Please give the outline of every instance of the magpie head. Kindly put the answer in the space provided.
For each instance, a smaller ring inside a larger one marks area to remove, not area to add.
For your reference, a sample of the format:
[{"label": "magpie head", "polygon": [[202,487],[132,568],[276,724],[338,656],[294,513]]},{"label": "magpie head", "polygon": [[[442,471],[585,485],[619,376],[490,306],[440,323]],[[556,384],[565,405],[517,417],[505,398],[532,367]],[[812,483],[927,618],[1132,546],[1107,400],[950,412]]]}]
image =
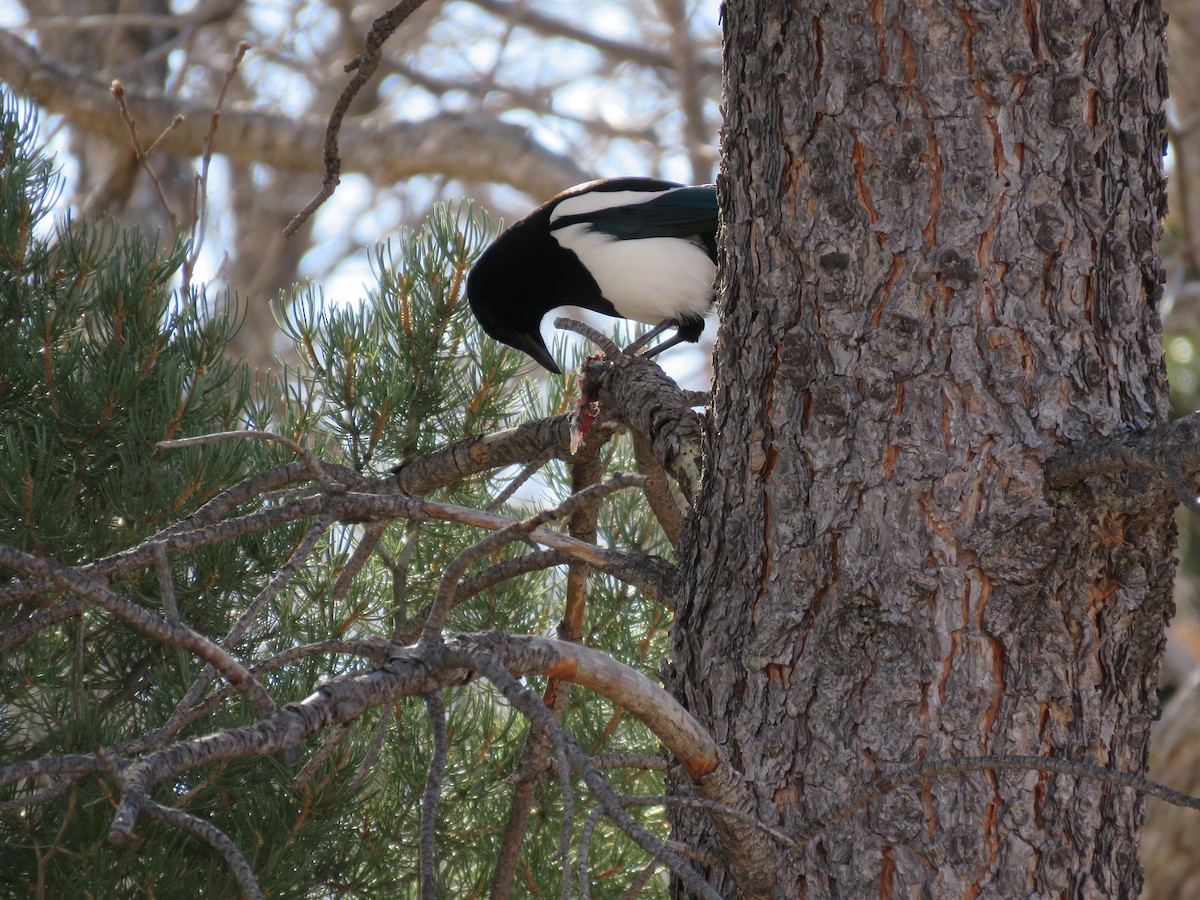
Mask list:
[{"label": "magpie head", "polygon": [[505,265],[496,265],[499,254],[484,252],[467,277],[466,291],[471,310],[486,333],[494,339],[527,354],[552,373],[562,373],[545,344],[540,331],[541,318],[548,310],[544,303],[532,302],[530,296],[523,296],[521,279],[518,273],[507,271]]}]

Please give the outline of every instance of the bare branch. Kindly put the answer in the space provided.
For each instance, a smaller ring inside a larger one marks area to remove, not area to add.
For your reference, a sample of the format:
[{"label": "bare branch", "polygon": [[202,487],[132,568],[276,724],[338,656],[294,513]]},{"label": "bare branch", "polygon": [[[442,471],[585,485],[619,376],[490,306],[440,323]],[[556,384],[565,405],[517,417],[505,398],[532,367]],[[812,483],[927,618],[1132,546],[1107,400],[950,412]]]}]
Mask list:
[{"label": "bare branch", "polygon": [[[136,123],[126,104],[124,86],[120,80],[114,80],[111,84],[110,91],[117,102],[121,117],[127,127],[134,152],[139,164],[147,174],[155,190],[161,206],[168,217],[173,235],[178,230],[178,218],[167,200],[160,181],[149,163],[148,153],[143,147],[137,132]],[[182,122],[178,115],[162,132],[154,142],[155,147],[161,142],[167,133]]]},{"label": "bare branch", "polygon": [[355,73],[336,101],[329,118],[324,141],[324,175],[320,191],[284,228],[284,237],[290,237],[331,196],[339,183],[342,163],[339,147],[339,136],[344,118],[353,99],[373,75],[380,62],[382,46],[401,24],[423,4],[425,0],[402,0],[374,20],[364,41],[364,49],[345,69]]},{"label": "bare branch", "polygon": [[[189,296],[192,275],[204,244],[208,209],[208,191],[209,173],[221,111],[229,88],[246,53],[251,45],[243,40],[239,44],[227,71],[209,118],[209,127],[204,138],[200,172],[195,176],[190,236],[190,248],[182,268],[181,291],[184,297]],[[177,115],[175,121],[180,121]]]},{"label": "bare branch", "polygon": [[[570,562],[570,557],[558,550],[541,550],[503,561],[460,583],[454,597],[452,608],[484,590],[521,575]],[[416,640],[424,626],[431,608],[431,603],[406,621],[403,628],[393,637],[397,644],[407,644]]]},{"label": "bare branch", "polygon": [[[528,732],[516,770],[509,780],[514,788],[500,848],[493,872],[491,900],[508,900],[514,883],[520,848],[526,833],[535,793],[546,771],[546,755],[551,743],[549,734],[532,727]],[[558,626],[558,639],[577,642],[582,635],[589,567],[573,561],[569,568],[564,614]],[[596,484],[601,473],[599,454],[607,437],[587,441],[576,453],[572,468],[572,492],[577,493]],[[590,543],[596,542],[596,525],[599,500],[583,504],[570,515],[569,526],[571,537]],[[543,702],[556,722],[561,722],[569,699],[570,683],[550,677],[543,694]],[[565,816],[560,853],[564,861],[563,890],[568,892],[571,880],[569,869],[569,833]]]},{"label": "bare branch", "polygon": [[31,778],[59,775],[81,776],[111,771],[109,762],[93,754],[48,755],[34,760],[19,761],[0,767],[0,786]]},{"label": "bare branch", "polygon": [[420,848],[421,900],[436,900],[436,818],[441,789],[441,782],[448,753],[448,740],[446,722],[445,707],[438,691],[426,695],[426,705],[430,720],[434,742],[423,798]]},{"label": "bare branch", "polygon": [[58,781],[24,796],[13,800],[0,801],[0,812],[11,812],[49,802],[73,786],[77,782],[78,776]]},{"label": "bare branch", "polygon": [[237,430],[156,442],[155,447],[162,449],[175,449],[245,439],[260,440],[282,444],[290,449],[300,457],[308,467],[313,478],[320,482],[326,481],[329,477],[320,461],[306,448],[298,442],[288,437],[261,430]]},{"label": "bare branch", "polygon": [[329,732],[317,750],[308,760],[303,767],[292,779],[293,786],[299,789],[306,787],[319,767],[324,763],[338,746],[349,736],[351,729],[350,725],[344,724]]},{"label": "bare branch", "polygon": [[1080,450],[1051,459],[1045,465],[1046,481],[1049,488],[1063,489],[1092,476],[1128,470],[1155,471],[1166,475],[1180,502],[1193,512],[1200,513],[1200,500],[1187,483],[1187,476],[1200,468],[1200,413],[1194,413],[1143,431],[1122,433],[1092,442]]},{"label": "bare branch", "polygon": [[194,835],[215,849],[227,862],[248,900],[261,900],[263,895],[249,863],[233,841],[214,825],[180,810],[169,808],[147,799],[143,800],[140,811],[151,818],[157,819]]},{"label": "bare branch", "polygon": [[156,542],[152,545],[154,561],[157,575],[159,581],[165,620],[172,625],[180,624],[178,605],[173,579],[165,545],[161,542]]},{"label": "bare branch", "polygon": [[549,456],[529,463],[523,469],[486,507],[486,511],[494,512],[502,507],[513,495],[517,490],[546,465],[549,460]]},{"label": "bare branch", "polygon": [[[577,26],[566,20],[541,13],[524,3],[501,0],[469,0],[472,4],[508,21],[515,22],[541,34],[554,37],[563,37],[593,47],[613,59],[619,61],[626,61],[653,68],[673,72],[674,62],[671,56],[653,49],[630,44],[607,38]],[[699,68],[706,74],[718,74],[720,70],[719,60],[707,59],[698,61]]]},{"label": "bare branch", "polygon": [[[423,630],[421,643],[438,642],[460,580],[468,567],[479,559],[522,536],[533,536],[536,531],[544,535],[553,534],[540,529],[541,525],[567,515],[582,505],[625,487],[640,486],[644,483],[644,476],[618,474],[604,483],[573,494],[557,506],[520,522],[513,523],[466,549],[446,568],[437,595]],[[572,539],[574,544],[589,545]],[[539,539],[540,543],[550,543]]]},{"label": "bare branch", "polygon": [[[335,516],[325,511],[309,530],[296,548],[267,585],[262,589],[222,640],[221,647],[230,648],[239,641],[252,622],[256,620],[263,610],[291,580],[296,571],[309,557],[320,539],[335,520]],[[186,713],[200,697],[209,684],[214,673],[213,668],[207,668],[197,678],[178,705],[175,712],[164,728],[169,731],[176,727],[176,719]]]},{"label": "bare branch", "polygon": [[638,754],[630,754],[614,753],[594,757],[592,761],[597,768],[603,770],[618,768],[633,768],[649,770],[666,771],[668,764],[664,757]]},{"label": "bare branch", "polygon": [[[593,176],[569,157],[549,151],[530,136],[529,129],[488,116],[444,116],[422,122],[383,123],[352,120],[341,125],[342,171],[362,172],[378,183],[395,183],[417,175],[440,173],[456,179],[503,182],[541,199]],[[43,57],[34,47],[8,31],[0,30],[0,79],[19,92],[29,94],[48,111],[64,116],[71,124],[118,143],[127,140],[126,125],[112,113],[108,87],[82,71]],[[231,109],[222,113],[222,126],[228,138],[222,154],[235,163],[262,164],[289,171],[321,172],[322,149],[326,127],[325,119]],[[125,92],[131,114],[149,133],[165,132],[179,114],[185,119],[162,139],[161,150],[186,156],[202,156],[210,108],[198,102]]]},{"label": "bare branch", "polygon": [[260,716],[277,710],[277,704],[252,674],[223,648],[207,638],[180,624],[172,624],[114,592],[106,586],[69,567],[7,547],[0,546],[0,564],[24,575],[34,575],[51,578],[60,586],[99,606],[165,645],[184,649],[207,662],[241,693]]},{"label": "bare branch", "polygon": [[677,548],[682,534],[682,518],[678,503],[671,492],[666,471],[655,455],[647,437],[639,431],[631,429],[631,434],[635,460],[639,471],[649,477],[644,491],[652,512],[672,545]]},{"label": "bare branch", "polygon": [[499,661],[488,653],[454,651],[437,647],[446,654],[446,659],[475,670],[492,682],[512,705],[536,724],[548,731],[568,757],[572,768],[579,773],[598,800],[608,816],[636,843],[647,852],[664,861],[686,886],[699,895],[714,900],[720,900],[720,896],[689,863],[644,829],[624,811],[617,796],[575,743],[563,734],[535,692],[521,686]]}]

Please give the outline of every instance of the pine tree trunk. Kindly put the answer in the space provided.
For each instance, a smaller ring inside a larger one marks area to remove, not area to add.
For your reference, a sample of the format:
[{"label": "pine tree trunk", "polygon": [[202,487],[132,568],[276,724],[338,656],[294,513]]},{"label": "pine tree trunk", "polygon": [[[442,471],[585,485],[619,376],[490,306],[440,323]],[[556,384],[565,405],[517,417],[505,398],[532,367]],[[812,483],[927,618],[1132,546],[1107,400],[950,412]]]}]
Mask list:
[{"label": "pine tree trunk", "polygon": [[[880,774],[924,760],[984,754],[1040,754],[1143,772],[1173,571],[1172,494],[1151,476],[1096,478],[1065,492],[1044,485],[1044,461],[1096,438],[1155,425],[1168,414],[1159,322],[1165,55],[1158,3],[1022,3],[830,4],[748,0],[725,6],[727,96],[722,203],[728,245],[708,468],[682,552],[685,577],[675,631],[678,691],[746,774],[764,820],[792,829]],[[820,836],[781,875],[790,897],[1133,897],[1141,885],[1136,842],[1143,804],[1130,791],[1030,771],[941,777],[898,790]],[[736,895],[736,886],[715,872],[718,889]],[[682,817],[676,827],[691,840],[693,819]]]}]

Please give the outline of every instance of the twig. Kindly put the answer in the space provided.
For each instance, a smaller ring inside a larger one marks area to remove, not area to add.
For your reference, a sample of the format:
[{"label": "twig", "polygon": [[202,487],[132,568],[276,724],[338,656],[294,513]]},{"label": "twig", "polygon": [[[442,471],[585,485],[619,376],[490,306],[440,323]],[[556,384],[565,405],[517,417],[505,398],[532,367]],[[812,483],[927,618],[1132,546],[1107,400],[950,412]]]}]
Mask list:
[{"label": "twig", "polygon": [[[167,542],[170,551],[188,550],[280,526],[296,520],[320,514],[328,504],[329,498],[324,495],[295,502],[286,506],[269,508],[220,523],[182,532],[168,528],[134,548],[117,553],[74,570],[83,576],[107,580],[154,562],[152,546],[157,541]],[[56,583],[50,578],[25,581],[0,591],[0,606],[53,590]]]},{"label": "twig", "polygon": [[160,449],[176,449],[222,442],[247,439],[268,441],[285,445],[300,457],[307,466],[315,480],[324,483],[328,480],[328,476],[321,462],[306,448],[293,439],[270,432],[258,430],[237,430],[156,442],[155,446]]},{"label": "twig", "polygon": [[171,625],[178,625],[180,621],[177,599],[165,543],[156,541],[152,546],[156,572],[159,581],[165,620]]},{"label": "twig", "polygon": [[[262,611],[291,580],[295,573],[311,554],[320,538],[336,519],[336,515],[328,511],[322,513],[287,560],[277,571],[267,586],[262,589],[222,640],[221,647],[232,648]],[[184,714],[199,698],[210,682],[214,671],[207,667],[191,686],[164,727],[169,730],[175,727],[176,719]]]},{"label": "twig", "polygon": [[663,756],[626,753],[615,753],[596,756],[592,761],[596,768],[603,770],[619,768],[633,768],[647,770],[667,771],[668,767],[668,761]]},{"label": "twig", "polygon": [[[203,717],[226,701],[232,692],[230,687],[224,686],[173,720],[171,729],[163,726],[149,733],[114,746],[108,751],[122,755],[140,753],[160,749],[165,742],[171,740],[184,728]],[[259,676],[277,670],[292,662],[323,653],[358,655],[379,664],[387,658],[387,653],[373,643],[336,640],[329,640],[291,648],[251,667],[252,674]]]},{"label": "twig", "polygon": [[570,766],[565,742],[557,742],[557,759],[560,777],[560,785],[563,801],[563,818],[560,834],[559,855],[563,868],[561,885],[562,889],[562,900],[570,900],[570,889],[572,870],[572,862],[570,848],[574,822],[574,801],[570,776]]},{"label": "twig", "polygon": [[266,716],[278,708],[273,698],[249,671],[223,648],[207,638],[179,624],[173,624],[119,595],[104,585],[66,566],[7,547],[0,546],[0,564],[17,572],[51,577],[62,587],[101,607],[162,644],[186,650],[208,663],[245,697],[257,714]]},{"label": "twig", "polygon": [[316,771],[345,739],[349,734],[352,727],[348,724],[344,724],[331,731],[297,774],[292,778],[292,786],[298,789],[302,789],[308,785]]},{"label": "twig", "polygon": [[74,776],[48,785],[29,794],[12,800],[0,801],[0,812],[10,812],[48,802],[61,794],[75,784],[80,776]]},{"label": "twig", "polygon": [[249,864],[235,843],[217,827],[208,822],[180,810],[168,808],[144,797],[140,807],[141,812],[151,818],[170,824],[199,838],[220,853],[233,872],[244,894],[251,900],[260,900],[264,896]]},{"label": "twig", "polygon": [[503,506],[513,495],[517,490],[546,465],[551,457],[544,457],[527,464],[518,475],[514,477],[501,493],[487,505],[486,510],[490,512],[494,512]]},{"label": "twig", "polygon": [[621,348],[608,337],[596,329],[580,321],[567,317],[557,317],[554,321],[555,327],[575,332],[583,336],[599,347],[606,356],[612,357],[623,354]]},{"label": "twig", "polygon": [[[656,860],[651,860],[642,870],[621,896],[621,900],[634,900],[641,892],[649,882],[658,868],[658,864]],[[666,842],[666,846],[678,849],[672,846],[674,842]]]},{"label": "twig", "polygon": [[249,42],[243,40],[239,44],[228,68],[210,117],[209,126],[204,139],[200,173],[196,176],[194,185],[192,219],[190,228],[191,246],[182,268],[182,295],[186,298],[190,291],[191,278],[205,239],[207,216],[207,193],[210,165],[222,108],[229,88],[246,53],[251,48]]},{"label": "twig", "polygon": [[392,707],[384,704],[380,709],[380,718],[377,726],[356,773],[349,786],[350,793],[355,793],[361,789],[375,770],[375,763],[382,749],[392,717]]},{"label": "twig", "polygon": [[583,504],[620,489],[644,484],[644,476],[618,474],[604,483],[572,495],[554,508],[545,510],[530,518],[510,525],[492,534],[463,551],[447,568],[441,581],[438,592],[422,633],[421,643],[441,642],[441,633],[452,604],[458,584],[467,568],[477,560],[523,535],[531,535],[543,524],[566,515]]},{"label": "twig", "polygon": [[284,237],[291,237],[333,193],[340,181],[341,161],[338,143],[338,138],[342,123],[352,101],[359,91],[371,78],[380,62],[382,45],[401,24],[423,4],[424,0],[403,0],[373,21],[364,42],[364,50],[345,69],[356,72],[337,100],[330,115],[326,131],[324,153],[325,172],[320,192],[285,226]]},{"label": "twig", "polygon": [[420,846],[421,900],[436,900],[436,819],[442,779],[448,752],[448,740],[444,704],[438,692],[432,692],[425,697],[433,735],[434,744],[423,796]]},{"label": "twig", "polygon": [[147,160],[167,137],[174,130],[183,124],[185,120],[184,115],[176,115],[168,126],[162,130],[158,136],[146,149],[144,154]]},{"label": "twig", "polygon": [[354,579],[366,564],[378,546],[390,523],[384,522],[369,524],[349,560],[345,563],[328,595],[327,606],[337,607],[348,593]]},{"label": "twig", "polygon": [[[172,235],[178,231],[178,217],[171,208],[160,181],[150,165],[148,158],[149,152],[143,148],[137,132],[136,123],[126,103],[124,84],[119,80],[113,80],[109,89],[117,103],[123,120],[129,131],[134,152],[138,162],[150,179],[159,200],[170,221]],[[154,142],[152,146],[156,146],[168,132],[182,123],[182,117],[176,116],[172,123]]]},{"label": "twig", "polygon": [[564,751],[573,769],[580,774],[607,814],[633,841],[653,856],[660,858],[683,883],[695,893],[710,900],[721,900],[720,896],[689,863],[648,832],[625,812],[618,797],[599,772],[594,768],[578,745],[563,733],[535,692],[522,686],[495,657],[485,653],[467,653],[439,647],[447,661],[474,670],[494,684],[511,704],[535,724],[547,730]]}]

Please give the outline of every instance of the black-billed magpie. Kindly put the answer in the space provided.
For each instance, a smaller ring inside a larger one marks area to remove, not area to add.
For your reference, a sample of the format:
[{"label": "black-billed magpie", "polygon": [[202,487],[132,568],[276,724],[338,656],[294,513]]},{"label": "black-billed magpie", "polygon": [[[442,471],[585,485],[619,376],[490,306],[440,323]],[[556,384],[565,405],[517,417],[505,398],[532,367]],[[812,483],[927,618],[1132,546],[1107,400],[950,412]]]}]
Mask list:
[{"label": "black-billed magpie", "polygon": [[467,278],[467,296],[473,313],[489,336],[524,352],[553,373],[561,372],[540,335],[540,320],[553,308],[570,304],[613,316],[676,328],[676,335],[650,351],[654,354],[681,341],[697,341],[703,329],[703,319],[714,301],[713,282],[716,269],[717,200],[714,185],[688,186],[651,178],[629,177],[597,180],[572,187],[549,200],[502,232],[478,259]]}]

